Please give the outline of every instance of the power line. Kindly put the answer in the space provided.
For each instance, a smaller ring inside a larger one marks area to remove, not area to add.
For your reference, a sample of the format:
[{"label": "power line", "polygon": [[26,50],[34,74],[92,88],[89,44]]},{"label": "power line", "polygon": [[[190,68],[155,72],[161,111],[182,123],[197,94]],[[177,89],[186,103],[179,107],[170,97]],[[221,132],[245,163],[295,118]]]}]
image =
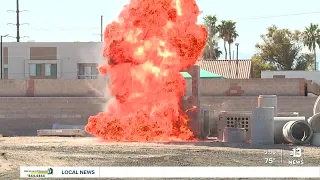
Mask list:
[{"label": "power line", "polygon": [[320,11],[315,11],[317,12],[310,12],[296,13],[290,14],[274,15],[266,16],[254,17],[242,18],[234,20],[236,21],[249,20],[264,19],[278,18],[292,16],[310,15],[311,14],[320,14]]},{"label": "power line", "polygon": [[[60,71],[61,74],[78,74],[78,73],[77,69],[76,71],[70,72],[66,72]],[[8,72],[8,74],[28,74],[30,73],[18,72]],[[80,76],[84,76],[86,75],[82,75]],[[98,73],[97,75],[99,75]]]},{"label": "power line", "polygon": [[[76,30],[78,31],[82,29],[93,30],[99,30],[97,29],[104,30],[100,27],[101,28],[96,27],[80,26],[56,26],[52,27],[30,27],[34,30],[39,31],[49,31],[53,29],[57,30],[66,31],[72,31]],[[295,13],[290,14],[274,15],[265,16],[255,17],[250,17],[235,19],[235,21],[250,20],[265,19],[278,18],[292,16],[297,16],[315,14],[320,14],[320,10],[319,12],[313,12]],[[102,33],[101,32],[98,34],[93,34],[101,36]],[[103,25],[103,21],[101,21],[101,25],[99,26]],[[101,16],[101,19],[103,19],[103,16]],[[21,10],[20,12],[22,12]],[[15,23],[14,25],[16,25]],[[22,25],[21,23],[20,25]]]},{"label": "power line", "polygon": [[[28,56],[9,56],[11,55],[5,57],[14,58],[21,58],[25,57],[26,58],[31,58]],[[58,59],[55,60],[60,60],[66,58],[67,59],[71,57],[69,56],[58,56]],[[31,56],[34,58],[43,58],[43,57],[47,58],[49,56]],[[105,60],[102,58],[105,58],[101,56],[101,60]],[[97,52],[97,54],[100,54],[100,52]],[[32,59],[26,59],[29,60],[34,60]],[[4,47],[6,47],[5,45]]]},{"label": "power line", "polygon": [[99,29],[100,31],[100,28],[96,27],[81,26],[77,26],[69,27],[71,26],[62,27],[56,26],[58,27],[29,27],[32,29],[38,31],[49,31],[53,30],[66,31],[76,31],[87,30],[85,31],[92,30],[97,30]]},{"label": "power line", "polygon": [[[17,42],[20,42],[20,25],[29,24],[27,23],[20,24],[20,12],[23,12],[28,10],[24,10],[20,11],[19,8],[19,0],[16,0],[16,11],[10,10],[7,11],[10,12],[15,12],[16,14],[16,24],[10,23],[7,24],[16,25],[17,29],[16,32],[17,30],[17,37],[16,35]],[[26,37],[28,36],[23,36]]]}]

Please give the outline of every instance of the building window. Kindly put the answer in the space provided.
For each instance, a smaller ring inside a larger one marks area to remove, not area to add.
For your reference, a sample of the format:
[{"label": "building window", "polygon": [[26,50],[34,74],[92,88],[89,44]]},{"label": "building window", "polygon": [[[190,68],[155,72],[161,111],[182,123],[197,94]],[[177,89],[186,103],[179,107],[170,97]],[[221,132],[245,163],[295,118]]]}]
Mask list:
[{"label": "building window", "polygon": [[92,67],[84,67],[84,75],[87,76],[93,75],[92,74]]},{"label": "building window", "polygon": [[45,76],[55,76],[53,77],[57,76],[57,64],[45,64]]},{"label": "building window", "polygon": [[31,63],[33,64],[29,64],[29,76],[32,77],[40,77],[44,78],[49,77],[47,78],[57,77],[57,64],[55,63],[50,63],[46,64],[42,63],[40,64]]},{"label": "building window", "polygon": [[78,79],[97,79],[99,74],[97,67],[98,64],[94,63],[79,63],[78,66]]},{"label": "building window", "polygon": [[30,76],[41,76],[41,64],[29,64],[29,70]]}]

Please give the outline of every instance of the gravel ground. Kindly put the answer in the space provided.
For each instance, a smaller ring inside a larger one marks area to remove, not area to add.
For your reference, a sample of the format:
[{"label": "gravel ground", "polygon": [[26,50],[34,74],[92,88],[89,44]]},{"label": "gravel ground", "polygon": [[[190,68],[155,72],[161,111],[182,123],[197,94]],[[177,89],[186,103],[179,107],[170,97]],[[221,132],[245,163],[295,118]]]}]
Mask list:
[{"label": "gravel ground", "polygon": [[[117,143],[101,142],[94,138],[33,137],[0,137],[0,179],[19,179],[19,166],[282,166],[289,166],[288,161],[292,159],[289,155],[289,151],[296,146],[277,145],[269,146],[254,146],[246,144],[237,145],[233,145],[216,142],[206,142],[164,143]],[[310,147],[302,147],[303,151],[303,166],[319,166],[320,162],[320,148]],[[271,158],[274,162],[271,164],[265,164],[265,158]],[[263,154],[267,149],[275,153],[271,155]]]}]

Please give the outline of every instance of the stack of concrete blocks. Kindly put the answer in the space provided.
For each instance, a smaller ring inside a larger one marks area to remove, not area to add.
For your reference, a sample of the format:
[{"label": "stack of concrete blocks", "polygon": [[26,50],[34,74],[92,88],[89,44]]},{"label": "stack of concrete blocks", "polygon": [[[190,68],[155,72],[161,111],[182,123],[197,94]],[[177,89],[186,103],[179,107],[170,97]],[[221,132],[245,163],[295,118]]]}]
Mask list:
[{"label": "stack of concrete blocks", "polygon": [[274,144],[274,116],[275,112],[274,107],[258,107],[253,109],[252,113],[251,128],[251,139],[250,137],[251,144]]},{"label": "stack of concrete blocks", "polygon": [[[244,129],[245,131],[245,140],[248,141],[250,140],[251,128],[251,122],[250,124],[251,118],[251,113],[245,112],[231,112],[222,111],[219,115],[217,125],[217,129],[218,139],[223,140],[223,135],[226,128],[226,131],[233,130],[233,132],[237,132],[233,129],[227,129],[230,128],[237,128],[239,132],[243,131],[240,129]],[[233,141],[229,139],[231,138],[227,138],[230,140],[228,141]]]},{"label": "stack of concrete blocks", "polygon": [[[274,115],[273,121],[272,119],[273,124],[274,142],[274,143],[278,144],[283,143],[304,144],[309,143],[310,140],[312,136],[312,130],[309,124],[305,121],[305,117],[302,116],[278,117],[277,104],[277,96],[275,95],[260,95],[258,99],[258,107],[260,108],[267,107],[265,108],[270,107],[274,108],[273,117]],[[269,116],[272,117],[271,113]],[[255,128],[257,127],[253,127],[251,128]]]}]

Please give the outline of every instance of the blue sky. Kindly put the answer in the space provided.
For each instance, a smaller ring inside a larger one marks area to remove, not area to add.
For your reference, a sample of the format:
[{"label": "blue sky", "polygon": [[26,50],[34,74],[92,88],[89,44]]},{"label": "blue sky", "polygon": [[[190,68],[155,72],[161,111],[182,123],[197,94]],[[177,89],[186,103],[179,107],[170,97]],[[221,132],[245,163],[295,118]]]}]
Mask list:
[{"label": "blue sky", "polygon": [[[29,25],[21,25],[21,36],[29,36],[29,38],[24,38],[20,41],[34,40],[38,42],[43,42],[48,41],[52,42],[87,41],[99,41],[101,36],[93,34],[100,34],[100,15],[104,15],[104,23],[105,25],[116,19],[123,6],[129,2],[129,0],[35,0],[20,0],[20,10],[27,10],[30,12],[22,12],[20,18],[21,23],[29,23]],[[242,59],[250,58],[255,51],[254,45],[260,40],[260,35],[266,32],[267,27],[274,24],[281,28],[297,29],[302,30],[311,23],[320,23],[320,1],[318,0],[267,0],[207,0],[197,0],[198,6],[204,13],[198,18],[201,23],[203,15],[212,14],[216,14],[220,20],[233,20],[237,22],[237,29],[240,36],[237,40],[239,44],[239,58]],[[0,11],[0,35],[10,34],[12,36],[16,36],[15,25],[7,25],[7,23],[16,23],[16,18],[15,13],[6,10],[15,10],[16,5],[14,0],[1,0]],[[312,12],[319,12],[310,14],[291,16],[286,16],[275,18],[260,18],[260,17],[306,13]],[[6,41],[16,41],[12,38],[6,38]]]}]

